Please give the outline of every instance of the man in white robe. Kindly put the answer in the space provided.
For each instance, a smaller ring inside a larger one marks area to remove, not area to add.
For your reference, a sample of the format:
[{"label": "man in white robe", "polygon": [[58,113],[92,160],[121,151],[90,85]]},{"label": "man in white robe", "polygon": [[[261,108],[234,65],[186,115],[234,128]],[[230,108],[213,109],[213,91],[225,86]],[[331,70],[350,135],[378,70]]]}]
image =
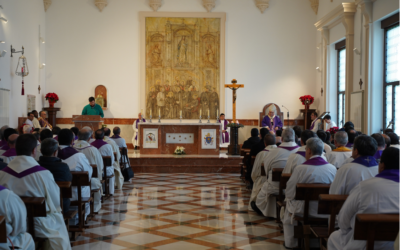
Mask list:
[{"label": "man in white robe", "polygon": [[256,213],[262,214],[267,217],[276,217],[276,200],[273,194],[279,194],[279,182],[272,181],[272,168],[284,168],[288,159],[289,155],[296,153],[299,147],[295,141],[295,134],[292,128],[286,128],[282,134],[282,144],[278,148],[270,150],[270,151],[264,161],[264,166],[265,172],[268,176],[267,180],[263,185],[260,191],[257,196],[256,201],[251,202],[251,206]]},{"label": "man in white robe", "polygon": [[41,129],[41,127],[40,123],[38,119],[38,112],[35,110],[34,109],[31,113],[34,115],[33,121],[32,119],[33,127],[36,129],[37,128]]},{"label": "man in white robe", "polygon": [[[73,142],[74,137],[73,132],[69,129],[62,129],[58,135],[59,149],[57,157],[63,161],[61,162],[67,163],[69,167],[71,172],[78,171],[87,171],[89,175],[89,179],[92,179],[92,175],[93,171],[90,165],[88,160],[84,154],[80,153],[75,149],[71,146]],[[81,188],[82,197],[91,197],[90,190],[90,186],[86,186]],[[73,190],[72,195],[71,201],[74,201],[78,199],[78,191],[76,186],[71,189]],[[90,206],[87,202],[85,212],[85,221],[87,216],[90,212]],[[95,187],[100,189],[100,186]]]},{"label": "man in white robe", "polygon": [[89,142],[89,144],[93,142],[94,141],[96,140],[93,138],[93,132],[92,128],[88,127],[90,126],[86,126],[81,129],[83,129],[88,130],[90,133],[90,138],[88,142]]},{"label": "man in white robe", "polygon": [[113,163],[115,178],[115,180],[117,188],[121,190],[123,185],[124,179],[123,174],[122,176],[121,169],[119,163],[121,158],[121,154],[120,153],[119,148],[115,142],[115,141],[110,138],[111,130],[107,128],[103,128],[104,134],[104,141],[111,145],[114,153],[116,153],[116,158],[115,158]]},{"label": "man in white robe", "polygon": [[378,174],[378,164],[374,157],[377,150],[377,142],[371,137],[364,135],[356,137],[353,149],[352,154],[353,161],[344,165],[339,169],[333,182],[330,189],[330,194],[348,195],[354,187],[358,185],[361,181],[366,180],[372,178]]},{"label": "man in white robe", "polygon": [[[40,133],[40,143],[41,142],[48,138],[53,138],[53,134],[51,130],[49,129],[43,129]],[[41,149],[41,144],[39,143],[37,146],[35,155],[34,156],[35,160],[38,161],[39,161],[40,156],[42,156]]]},{"label": "man in white robe", "polygon": [[141,123],[145,123],[146,121],[142,116],[142,115],[140,112],[138,115],[138,119],[136,120],[132,126],[133,127],[134,135],[132,139],[132,144],[134,145],[135,149],[137,149],[139,145],[139,126],[137,126]]},{"label": "man in white robe", "polygon": [[4,163],[8,163],[10,162],[17,156],[15,147],[16,143],[16,141],[19,135],[17,134],[13,134],[9,136],[7,141],[9,149],[3,153],[0,157],[0,158]]},{"label": "man in white robe", "polygon": [[327,131],[332,128],[335,127],[337,127],[336,123],[332,120],[331,121],[331,117],[330,115],[326,115],[324,118],[324,121],[326,125],[326,127],[325,131]]},{"label": "man in white robe", "polygon": [[320,128],[321,124],[321,120],[319,118],[318,120],[318,115],[315,111],[311,113],[311,118],[312,122],[310,128],[310,130],[314,132],[314,133],[318,133],[317,132]]},{"label": "man in white robe", "polygon": [[[372,178],[361,182],[351,191],[349,196],[342,207],[338,216],[338,220],[339,230],[332,233],[328,240],[328,250],[366,249],[366,241],[354,240],[354,230],[356,215],[359,214],[399,214],[399,149],[393,148],[387,148],[383,152],[379,166],[379,174]],[[393,242],[375,241],[374,249],[399,249],[393,247]]]},{"label": "man in white robe", "polygon": [[[111,145],[104,141],[104,131],[100,129],[95,132],[95,141],[91,143],[92,146],[98,150],[100,155],[103,156],[110,156],[111,158],[111,166],[107,166],[107,176],[110,176],[114,174],[114,170],[113,166],[114,162],[114,154]],[[114,194],[115,182],[115,176],[110,179],[109,192],[112,196]]]},{"label": "man in white robe", "polygon": [[[10,190],[0,185],[0,215],[5,217],[6,223],[7,236],[12,243],[15,249],[35,250],[35,244],[33,240],[31,235],[27,231],[27,212],[24,204],[20,197]],[[0,243],[0,249],[12,249],[12,244],[8,241],[7,243]]]},{"label": "man in white robe", "polygon": [[39,165],[32,156],[35,152],[37,141],[34,135],[26,134],[18,137],[16,144],[17,157],[9,163],[9,166],[0,171],[0,184],[12,191],[19,196],[36,197],[45,197],[47,214],[46,217],[38,217],[34,218],[35,222],[35,236],[49,239],[44,242],[43,250],[53,249],[56,250],[60,249],[67,250],[71,249],[68,233],[66,228],[61,210],[60,201],[60,191],[58,186],[54,180],[52,173]]},{"label": "man in white robe", "polygon": [[[323,142],[318,138],[311,138],[307,140],[306,147],[306,161],[295,168],[289,180],[285,191],[286,205],[283,222],[285,245],[285,247],[292,248],[297,247],[297,240],[294,236],[294,227],[298,223],[293,219],[295,215],[303,216],[304,210],[304,201],[299,201],[295,200],[296,192],[296,187],[298,183],[317,183],[330,184],[334,179],[337,171],[335,167],[327,162],[321,157],[323,150]],[[310,201],[309,213],[310,217],[324,217],[328,218],[328,215],[318,215],[318,201]]]},{"label": "man in white robe", "polygon": [[88,160],[89,164],[93,164],[97,166],[98,177],[96,178],[93,177],[91,183],[92,189],[97,189],[96,187],[100,186],[100,192],[94,194],[94,212],[98,212],[101,208],[101,197],[103,192],[101,182],[103,175],[103,160],[99,150],[89,144],[91,132],[85,129],[81,129],[78,134],[78,139],[75,143],[73,147],[79,152],[84,154]]},{"label": "man in white robe", "polygon": [[[113,139],[119,148],[125,148],[127,149],[127,153],[128,155],[128,151],[125,139],[120,136],[121,133],[121,129],[118,127],[114,127],[113,130],[113,136],[109,138]],[[125,167],[130,167],[129,159],[126,159],[127,162]]]},{"label": "man in white robe", "polygon": [[344,162],[352,156],[352,150],[346,147],[346,145],[348,141],[348,136],[346,132],[344,131],[339,131],[335,134],[334,143],[337,149],[335,149],[330,152],[326,154],[326,158],[328,161],[330,163],[336,167],[338,170],[344,163]]},{"label": "man in white robe", "polygon": [[18,136],[18,132],[15,129],[11,128],[6,128],[3,133],[3,137],[2,142],[4,143],[2,143],[3,145],[1,149],[0,150],[0,155],[1,155],[9,149],[8,142],[7,144],[8,138],[8,137],[14,134],[17,134]]},{"label": "man in white robe", "polygon": [[289,156],[285,167],[282,173],[289,173],[291,174],[296,166],[300,165],[306,161],[305,155],[306,153],[306,143],[308,139],[316,137],[315,133],[310,130],[303,130],[301,134],[301,144],[302,146],[298,149],[296,153],[292,154]]},{"label": "man in white robe", "polygon": [[33,129],[34,125],[33,122],[34,116],[35,115],[31,112],[28,113],[28,118],[26,119],[24,123],[26,125],[30,125]]},{"label": "man in white robe", "polygon": [[262,165],[266,157],[271,149],[273,149],[277,148],[276,144],[275,137],[273,134],[267,134],[264,138],[265,149],[258,153],[255,159],[254,164],[252,170],[251,177],[254,183],[253,186],[251,196],[248,207],[249,210],[253,210],[251,207],[251,202],[256,200],[257,196],[261,189],[263,185],[267,180],[267,176],[261,176],[261,170],[263,167]]}]

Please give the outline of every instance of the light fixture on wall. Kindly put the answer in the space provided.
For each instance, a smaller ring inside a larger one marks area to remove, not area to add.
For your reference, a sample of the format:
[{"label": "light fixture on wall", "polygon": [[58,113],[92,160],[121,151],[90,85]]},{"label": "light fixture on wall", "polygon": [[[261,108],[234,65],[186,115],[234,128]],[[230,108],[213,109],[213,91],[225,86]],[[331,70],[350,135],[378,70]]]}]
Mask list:
[{"label": "light fixture on wall", "polygon": [[359,55],[362,53],[356,48],[355,48],[352,50],[356,53],[355,54]]},{"label": "light fixture on wall", "polygon": [[1,42],[0,40],[0,43],[4,44],[6,42],[2,40]]},{"label": "light fixture on wall", "polygon": [[41,36],[39,40],[40,40],[40,43],[44,44],[45,42],[45,41]]},{"label": "light fixture on wall", "polygon": [[319,43],[316,48],[319,49],[320,49],[321,45],[320,43]]},{"label": "light fixture on wall", "polygon": [[15,73],[17,76],[21,76],[22,78],[22,86],[21,95],[24,95],[24,77],[29,75],[29,70],[26,57],[24,55],[24,48],[23,46],[21,51],[15,51],[11,44],[11,57],[13,57],[13,54],[16,53],[21,53],[23,54],[19,57],[17,67]]},{"label": "light fixture on wall", "polygon": [[5,23],[9,22],[8,21],[7,19],[1,16],[0,15],[0,20],[1,20]]},{"label": "light fixture on wall", "polygon": [[318,72],[322,72],[323,71],[319,68],[321,67],[316,67],[316,69]]},{"label": "light fixture on wall", "polygon": [[44,68],[46,64],[44,63],[43,63],[39,65],[39,68],[42,69]]},{"label": "light fixture on wall", "polygon": [[0,54],[0,57],[5,57],[5,56],[7,52],[8,51],[3,50]]}]

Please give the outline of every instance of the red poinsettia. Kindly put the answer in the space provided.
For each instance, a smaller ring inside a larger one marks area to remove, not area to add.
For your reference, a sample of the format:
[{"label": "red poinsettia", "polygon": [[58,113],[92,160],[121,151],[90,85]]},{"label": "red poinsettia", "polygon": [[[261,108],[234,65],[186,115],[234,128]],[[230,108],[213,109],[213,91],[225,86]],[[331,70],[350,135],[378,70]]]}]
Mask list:
[{"label": "red poinsettia", "polygon": [[313,97],[310,95],[304,95],[306,96],[302,96],[298,99],[300,99],[303,105],[306,105],[306,100],[310,101],[309,102],[308,105],[311,105],[314,101],[314,97]]},{"label": "red poinsettia", "polygon": [[55,93],[47,93],[45,97],[47,101],[48,100],[49,100],[53,102],[57,102],[59,99],[58,95]]},{"label": "red poinsettia", "polygon": [[333,135],[337,132],[339,131],[339,127],[333,127],[327,130],[327,132],[328,132],[332,135]]}]

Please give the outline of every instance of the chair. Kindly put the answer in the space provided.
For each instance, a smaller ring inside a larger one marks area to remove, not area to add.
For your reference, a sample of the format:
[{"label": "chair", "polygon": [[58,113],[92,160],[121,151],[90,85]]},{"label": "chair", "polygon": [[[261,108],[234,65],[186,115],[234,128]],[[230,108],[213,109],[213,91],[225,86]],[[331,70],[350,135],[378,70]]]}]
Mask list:
[{"label": "chair", "polygon": [[240,156],[244,157],[242,159],[242,163],[240,163],[241,170],[241,174],[240,178],[241,178],[243,182],[245,182],[245,178],[246,162],[247,159],[246,154],[249,153],[250,153],[250,149],[241,149],[240,153]]},{"label": "chair", "polygon": [[263,108],[261,112],[259,112],[259,122],[258,120],[259,127],[262,127],[262,121],[267,114],[268,116],[269,108],[272,105],[276,106],[275,107],[275,111],[276,109],[275,115],[279,117],[281,120],[283,125],[284,123],[284,115],[281,111],[279,107],[279,105],[272,103],[267,103]]},{"label": "chair", "polygon": [[[72,198],[72,182],[64,181],[56,181],[56,182],[60,189],[60,204],[63,211],[64,212],[63,203],[63,198]],[[70,210],[63,214],[64,222],[65,222],[67,229],[68,232],[69,230],[69,220],[74,218],[78,212],[77,210]]]},{"label": "chair", "polygon": [[[280,217],[280,206],[278,206],[278,203],[279,201],[284,202],[284,198],[283,194],[278,193],[278,195],[272,195],[275,197],[276,201],[276,221],[279,225],[280,224],[282,223]],[[283,170],[283,168],[273,168],[272,171],[272,181],[281,183],[280,182]],[[285,183],[285,189],[286,187],[286,181]]]},{"label": "chair", "polygon": [[128,152],[126,147],[121,147],[120,149],[121,157],[120,161],[121,171],[125,169],[125,167],[130,166],[129,157],[128,159],[128,155],[127,151]]},{"label": "chair", "polygon": [[[90,204],[90,213],[87,219],[92,218],[93,218],[95,213],[94,210],[94,196],[95,194],[100,192],[102,190],[98,189],[94,189],[90,188],[91,194],[92,199],[93,199]],[[90,165],[92,168],[93,169],[92,178],[99,178],[98,169],[96,164],[90,164]]]},{"label": "chair", "polygon": [[354,232],[354,240],[367,240],[367,250],[373,250],[375,241],[394,241],[399,233],[399,214],[357,214],[356,216]]},{"label": "chair", "polygon": [[45,198],[43,197],[20,197],[21,199],[24,203],[26,207],[27,212],[28,232],[29,233],[30,233],[32,237],[35,242],[41,242],[45,240],[45,239],[35,237],[35,233],[34,218],[37,217],[45,217],[47,216],[46,209],[46,205]]},{"label": "chair", "polygon": [[319,197],[318,210],[318,214],[326,214],[330,215],[328,227],[311,226],[311,231],[314,235],[316,237],[320,239],[320,248],[327,250],[327,241],[332,232],[336,231],[335,230],[336,215],[340,212],[340,210],[348,196],[349,195],[337,195],[321,194]]},{"label": "chair", "polygon": [[110,196],[109,190],[110,180],[113,176],[114,178],[114,174],[110,175],[112,176],[107,176],[107,168],[111,167],[112,168],[113,168],[111,158],[111,156],[102,156],[103,160],[104,167],[103,168],[104,177],[105,183],[105,191],[104,189],[105,198],[109,198]]}]

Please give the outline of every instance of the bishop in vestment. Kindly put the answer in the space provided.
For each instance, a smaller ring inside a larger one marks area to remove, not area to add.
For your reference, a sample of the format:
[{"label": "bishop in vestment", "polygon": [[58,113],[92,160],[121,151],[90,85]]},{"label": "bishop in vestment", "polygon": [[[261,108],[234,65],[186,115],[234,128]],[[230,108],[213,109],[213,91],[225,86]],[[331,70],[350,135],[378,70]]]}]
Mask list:
[{"label": "bishop in vestment", "polygon": [[269,129],[269,130],[274,132],[283,127],[283,124],[281,120],[278,116],[275,115],[275,110],[273,109],[273,105],[271,105],[269,109],[268,115],[263,118],[262,123],[262,127]]}]

